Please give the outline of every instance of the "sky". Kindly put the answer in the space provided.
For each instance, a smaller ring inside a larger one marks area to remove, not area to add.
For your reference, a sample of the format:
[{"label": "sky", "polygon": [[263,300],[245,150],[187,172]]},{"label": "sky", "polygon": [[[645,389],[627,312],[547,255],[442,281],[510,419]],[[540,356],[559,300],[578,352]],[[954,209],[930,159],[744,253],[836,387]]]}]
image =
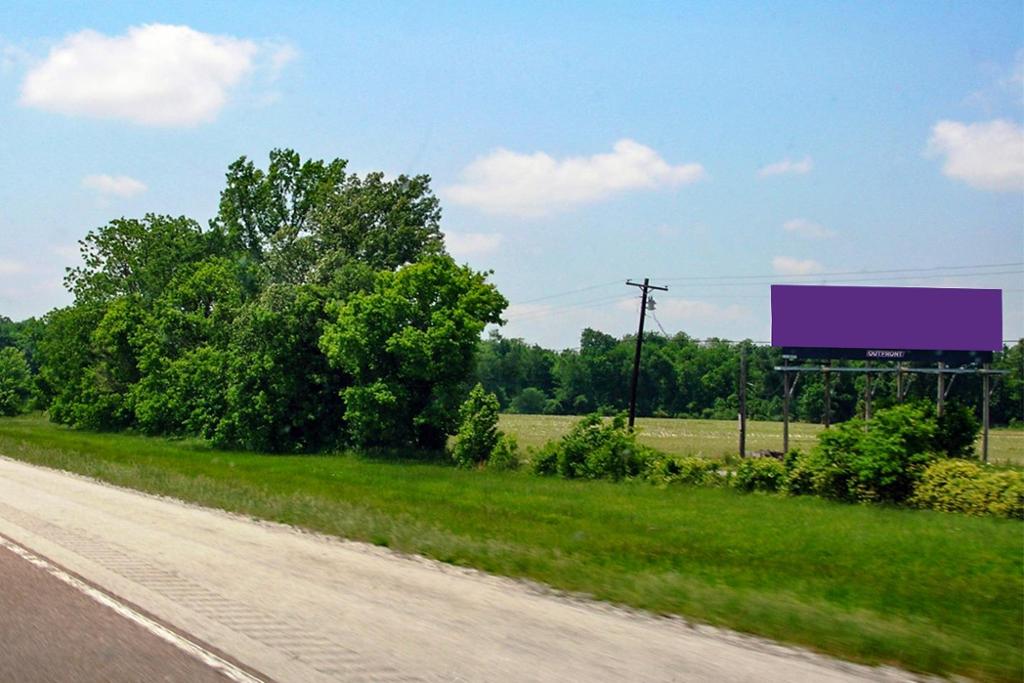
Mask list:
[{"label": "sky", "polygon": [[348,160],[350,171],[429,175],[443,208],[442,228],[455,259],[486,271],[510,302],[502,334],[553,348],[575,347],[585,326],[619,336],[636,331],[639,291],[624,282],[648,277],[670,290],[658,293],[649,329],[700,337],[770,339],[770,283],[1002,288],[1005,340],[1024,337],[1024,5],[1016,2],[928,2],[456,3],[227,2],[167,3],[6,2],[0,5],[0,314],[20,320],[72,302],[61,283],[65,267],[78,264],[77,240],[114,218],[155,213],[190,216],[204,225],[213,217],[228,165],[243,154],[264,166],[272,148],[293,148],[304,158]]}]

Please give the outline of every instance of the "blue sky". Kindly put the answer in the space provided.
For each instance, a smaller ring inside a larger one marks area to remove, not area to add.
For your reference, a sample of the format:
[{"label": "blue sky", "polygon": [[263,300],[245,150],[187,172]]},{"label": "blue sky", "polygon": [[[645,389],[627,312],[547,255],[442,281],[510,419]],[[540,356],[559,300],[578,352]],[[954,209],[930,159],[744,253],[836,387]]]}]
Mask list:
[{"label": "blue sky", "polygon": [[768,285],[775,281],[1004,288],[1004,337],[1024,336],[1024,10],[1019,2],[781,3],[463,3],[186,3],[7,3],[0,12],[0,312],[18,320],[70,302],[59,284],[64,266],[75,263],[75,241],[112,218],[152,212],[189,215],[204,223],[213,215],[227,165],[242,154],[264,162],[271,147],[293,147],[304,157],[349,159],[351,170],[430,174],[444,209],[443,225],[456,258],[487,270],[512,304],[504,333],[554,347],[575,346],[585,325],[621,335],[636,327],[635,291],[623,281],[651,276],[671,290],[658,298],[657,321],[669,332],[761,340],[769,336]]}]

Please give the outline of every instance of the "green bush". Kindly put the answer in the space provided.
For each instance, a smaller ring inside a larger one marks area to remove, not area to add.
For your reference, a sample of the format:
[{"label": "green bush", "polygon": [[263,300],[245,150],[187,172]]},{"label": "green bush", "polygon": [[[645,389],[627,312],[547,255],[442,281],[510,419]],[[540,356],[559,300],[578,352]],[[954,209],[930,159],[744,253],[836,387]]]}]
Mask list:
[{"label": "green bush", "polygon": [[868,422],[862,449],[852,462],[854,477],[854,495],[858,500],[869,501],[902,502],[911,496],[915,484],[924,468],[939,457],[935,452],[935,440],[938,427],[928,404],[894,406],[880,411]]},{"label": "green bush", "polygon": [[959,512],[974,515],[1024,519],[1024,473],[1017,470],[1001,470],[958,459],[937,461],[925,469],[910,501],[914,506],[949,512]]},{"label": "green bush", "polygon": [[662,453],[655,453],[646,460],[643,474],[644,478],[656,483],[667,484],[674,483],[709,486],[719,484],[722,480],[718,473],[719,463],[705,458],[669,456]]},{"label": "green bush", "polygon": [[514,436],[506,434],[502,434],[499,438],[497,443],[487,463],[487,468],[500,471],[509,471],[518,469],[521,465],[518,455],[518,443]]},{"label": "green bush", "polygon": [[33,392],[32,379],[29,366],[22,351],[13,347],[0,348],[0,415],[7,416],[20,414],[28,409],[28,404]]},{"label": "green bush", "polygon": [[934,415],[925,404],[896,406],[879,411],[871,421],[850,420],[822,433],[817,444],[810,453],[790,456],[788,464],[789,479],[786,490],[795,494],[811,493],[835,500],[850,501],[903,502],[912,494],[914,485],[924,468],[938,457],[934,451],[937,424]]},{"label": "green bush", "polygon": [[795,454],[790,469],[787,490],[794,494],[812,494],[836,500],[847,501],[856,500],[851,492],[855,489],[852,461],[859,456],[863,445],[863,430],[862,421],[852,420],[821,433],[817,444],[807,454]]},{"label": "green bush", "polygon": [[557,466],[560,450],[560,446],[559,442],[552,441],[547,443],[537,451],[531,454],[530,461],[530,470],[535,474],[545,476],[555,475],[557,472]]},{"label": "green bush", "polygon": [[732,485],[739,490],[750,492],[754,491],[775,492],[785,489],[787,474],[785,465],[780,461],[770,458],[753,458],[743,460],[738,466],[735,476],[732,480]]},{"label": "green bush", "polygon": [[934,441],[935,450],[944,452],[951,458],[957,458],[970,459],[976,457],[974,445],[980,430],[980,425],[973,412],[968,406],[956,403],[948,403],[945,408],[942,415],[937,418],[937,426]]},{"label": "green bush", "polygon": [[640,476],[645,468],[645,463],[657,453],[652,449],[637,443],[635,433],[628,430],[623,416],[619,415],[607,422],[599,414],[593,413],[579,420],[561,440],[545,445],[532,460],[532,470],[538,474],[556,474],[564,478],[619,479]]},{"label": "green bush", "polygon": [[452,456],[458,466],[467,468],[481,465],[487,462],[498,443],[500,434],[497,428],[499,406],[497,398],[494,394],[486,392],[479,382],[471,391],[467,399],[460,408],[460,425],[452,452]]}]

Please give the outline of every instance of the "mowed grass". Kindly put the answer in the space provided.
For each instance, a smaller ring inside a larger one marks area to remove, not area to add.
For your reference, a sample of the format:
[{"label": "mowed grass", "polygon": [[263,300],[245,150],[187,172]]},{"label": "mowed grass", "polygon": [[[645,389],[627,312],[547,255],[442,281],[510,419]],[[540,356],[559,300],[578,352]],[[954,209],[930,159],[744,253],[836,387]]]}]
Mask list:
[{"label": "mowed grass", "polygon": [[534,477],[527,474],[458,470],[442,464],[388,461],[352,454],[329,456],[275,456],[216,451],[194,442],[71,431],[33,416],[0,420],[0,453],[30,462],[70,470],[118,484],[381,545],[495,573],[533,579],[558,588],[661,613],[679,615],[812,648],[865,663],[890,663],[914,670],[1006,681],[1021,680],[1024,613],[1021,522],[922,511],[836,504],[817,499],[740,494],[728,489],[659,488],[643,483],[578,482]]},{"label": "mowed grass", "polygon": [[[641,441],[669,454],[714,457],[738,453],[738,421],[661,418],[637,418],[636,423]],[[559,439],[580,417],[572,416],[525,415],[504,414],[500,416],[500,428],[516,437],[521,447],[538,448],[548,441]],[[1024,430],[997,428],[990,431],[990,462],[1024,466]],[[781,422],[748,421],[746,447],[748,451],[767,449],[782,450],[782,436],[783,426]],[[790,448],[810,449],[823,428],[820,424],[790,423]],[[976,450],[981,451],[981,440],[979,436]]]}]

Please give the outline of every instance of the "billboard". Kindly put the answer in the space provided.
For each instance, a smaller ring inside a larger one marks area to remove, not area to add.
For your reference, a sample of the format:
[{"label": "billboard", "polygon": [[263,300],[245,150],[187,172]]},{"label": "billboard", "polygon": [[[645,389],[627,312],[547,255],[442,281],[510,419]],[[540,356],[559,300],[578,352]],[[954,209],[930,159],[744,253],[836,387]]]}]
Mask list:
[{"label": "billboard", "polygon": [[806,358],[843,358],[847,359],[941,361],[949,363],[989,362],[993,351],[1001,349],[1002,331],[1002,291],[997,289],[976,289],[794,285],[771,285],[772,345],[782,347],[785,354]]}]

